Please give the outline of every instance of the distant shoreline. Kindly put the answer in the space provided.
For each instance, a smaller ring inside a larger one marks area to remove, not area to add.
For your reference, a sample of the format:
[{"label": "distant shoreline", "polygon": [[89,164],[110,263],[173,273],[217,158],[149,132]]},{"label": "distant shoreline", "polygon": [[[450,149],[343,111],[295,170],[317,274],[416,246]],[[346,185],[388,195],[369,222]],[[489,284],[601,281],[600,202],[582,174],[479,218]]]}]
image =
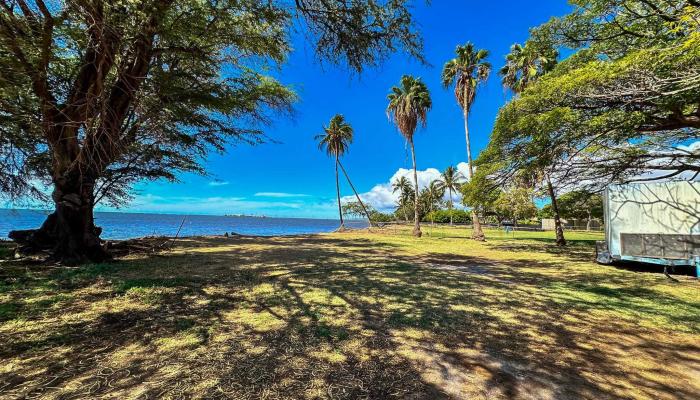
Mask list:
[{"label": "distant shoreline", "polygon": [[[210,217],[245,218],[285,219],[312,220],[334,221],[338,221],[338,218],[318,217],[291,217],[285,216],[263,215],[229,214],[208,214],[186,213],[156,212],[132,211],[118,211],[96,210],[94,214],[121,214],[144,215],[163,215],[189,217]],[[8,211],[12,212],[19,211],[26,211],[44,213],[50,213],[54,211],[51,209],[15,208],[5,208],[0,208],[0,211]],[[346,221],[364,221],[367,219],[361,219],[345,218]]]}]

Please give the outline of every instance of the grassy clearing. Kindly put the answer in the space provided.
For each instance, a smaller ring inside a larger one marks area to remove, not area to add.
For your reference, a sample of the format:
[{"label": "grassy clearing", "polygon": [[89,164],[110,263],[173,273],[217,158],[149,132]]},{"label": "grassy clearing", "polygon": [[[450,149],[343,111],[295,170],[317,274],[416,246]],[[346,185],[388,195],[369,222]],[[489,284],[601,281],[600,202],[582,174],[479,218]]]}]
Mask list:
[{"label": "grassy clearing", "polygon": [[469,242],[466,229],[424,227],[426,237],[414,240],[403,228],[300,237],[258,238],[182,238],[171,253],[69,269],[2,263],[0,274],[0,397],[223,398],[629,398],[669,399],[691,398],[700,391],[700,283],[682,275],[676,284],[659,275],[593,264],[593,242],[600,234],[570,233],[571,247],[557,248],[550,233],[516,232],[515,236],[489,230],[487,243]]}]

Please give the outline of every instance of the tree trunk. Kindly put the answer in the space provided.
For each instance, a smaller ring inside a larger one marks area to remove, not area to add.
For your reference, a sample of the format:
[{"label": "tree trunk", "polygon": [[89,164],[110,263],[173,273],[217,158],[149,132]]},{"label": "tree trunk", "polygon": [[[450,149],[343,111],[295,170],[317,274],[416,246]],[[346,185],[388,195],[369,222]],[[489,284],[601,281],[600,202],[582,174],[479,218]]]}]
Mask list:
[{"label": "tree trunk", "polygon": [[93,208],[93,200],[94,180],[75,176],[61,179],[56,184],[52,195],[55,205],[55,211],[50,214],[39,229],[23,231],[12,231],[8,236],[19,244],[21,252],[29,253],[39,251],[49,250],[51,254],[51,259],[67,264],[74,264],[86,262],[101,262],[111,258],[105,250],[99,237],[102,230],[94,225]]},{"label": "tree trunk", "polygon": [[588,231],[590,231],[592,227],[592,214],[590,210],[588,212],[588,217],[586,229]]},{"label": "tree trunk", "polygon": [[368,212],[364,204],[359,196],[346,171],[344,167],[340,162],[338,159],[338,165],[340,165],[340,167],[345,176],[355,195],[357,200],[361,206],[368,220],[370,227],[374,226],[369,213]]},{"label": "tree trunk", "polygon": [[449,202],[450,221],[450,226],[453,226],[453,202],[452,189],[450,186],[449,190],[450,204]]},{"label": "tree trunk", "polygon": [[415,190],[414,195],[414,224],[413,235],[418,238],[422,236],[422,233],[420,228],[419,213],[418,209],[419,205],[419,201],[418,196],[419,196],[418,185],[417,172],[416,159],[414,145],[413,140],[410,140],[411,149],[412,153],[412,157],[414,177],[414,186]]},{"label": "tree trunk", "polygon": [[[473,167],[470,144],[470,139],[468,125],[468,112],[464,109],[464,124],[466,140],[466,146],[468,161],[468,176],[470,182],[473,176]],[[471,214],[473,227],[472,238],[474,240],[481,241],[485,241],[485,237],[475,208],[472,208]]]},{"label": "tree trunk", "polygon": [[339,214],[340,221],[340,225],[338,229],[340,231],[344,230],[344,220],[343,218],[341,202],[339,184],[339,175],[338,168],[339,162],[338,157],[336,154],[335,172],[337,197]]},{"label": "tree trunk", "polygon": [[555,222],[556,242],[557,246],[565,246],[566,244],[562,225],[557,202],[553,186],[548,175],[547,178],[547,182],[549,194],[551,199],[552,209],[553,214]]}]

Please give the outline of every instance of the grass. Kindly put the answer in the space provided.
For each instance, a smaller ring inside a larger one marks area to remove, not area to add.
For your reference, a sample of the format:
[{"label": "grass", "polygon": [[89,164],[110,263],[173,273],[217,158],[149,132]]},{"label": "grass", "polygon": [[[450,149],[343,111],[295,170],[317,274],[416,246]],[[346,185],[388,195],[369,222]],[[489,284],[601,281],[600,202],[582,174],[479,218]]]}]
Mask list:
[{"label": "grass", "polygon": [[557,248],[552,233],[487,231],[488,243],[470,242],[467,229],[424,226],[425,237],[416,239],[404,228],[292,237],[181,238],[171,252],[70,269],[3,262],[0,270],[0,397],[87,398],[466,398],[626,398],[677,399],[694,397],[700,390],[700,282],[688,276],[678,276],[679,282],[671,282],[660,274],[598,265],[593,262],[593,244],[599,233],[569,233],[570,247]]}]

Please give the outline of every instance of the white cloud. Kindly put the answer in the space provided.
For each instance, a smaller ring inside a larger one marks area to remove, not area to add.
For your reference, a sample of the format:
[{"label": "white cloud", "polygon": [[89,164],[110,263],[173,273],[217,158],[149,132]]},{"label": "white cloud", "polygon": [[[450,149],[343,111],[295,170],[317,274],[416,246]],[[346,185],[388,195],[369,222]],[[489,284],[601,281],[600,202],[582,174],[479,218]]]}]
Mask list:
[{"label": "white cloud", "polygon": [[307,194],[290,193],[280,192],[259,192],[254,194],[255,197],[259,197],[282,198],[290,198],[309,197],[309,195]]},{"label": "white cloud", "polygon": [[227,181],[212,181],[207,184],[210,186],[216,187],[220,186],[224,186],[229,185],[229,182]]},{"label": "white cloud", "polygon": [[[397,204],[399,197],[399,192],[393,193],[392,184],[398,181],[400,178],[405,176],[410,182],[414,182],[413,169],[399,168],[392,176],[388,182],[375,185],[370,191],[359,194],[361,199],[376,209],[386,211],[393,209]],[[441,172],[435,168],[429,168],[417,171],[419,190],[425,188],[433,181],[441,177]],[[464,162],[460,162],[457,166],[457,170],[464,176],[466,181],[468,164]],[[453,197],[456,206],[460,204],[462,196],[458,193],[453,193]],[[355,201],[355,195],[351,196],[346,196],[341,199],[344,202]]]}]

